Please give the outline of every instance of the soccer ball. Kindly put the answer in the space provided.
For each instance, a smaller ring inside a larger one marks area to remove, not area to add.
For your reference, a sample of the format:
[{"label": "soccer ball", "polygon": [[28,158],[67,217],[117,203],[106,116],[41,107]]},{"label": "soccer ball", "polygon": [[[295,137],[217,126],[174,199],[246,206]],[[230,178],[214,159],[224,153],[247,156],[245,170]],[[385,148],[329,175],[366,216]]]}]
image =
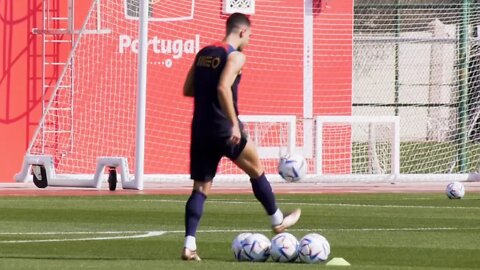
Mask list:
[{"label": "soccer ball", "polygon": [[446,194],[449,199],[461,199],[465,194],[465,189],[462,183],[458,182],[452,182],[448,184],[446,188]]},{"label": "soccer ball", "polygon": [[296,237],[289,233],[280,233],[273,237],[271,242],[272,244],[270,254],[273,261],[280,262],[292,262],[296,260],[298,256],[298,251],[299,243]]},{"label": "soccer ball", "polygon": [[271,244],[270,240],[264,235],[259,233],[254,233],[246,238],[243,242],[243,252],[248,261],[257,262],[263,262],[267,260],[270,254]]},{"label": "soccer ball", "polygon": [[296,154],[290,154],[280,158],[278,167],[278,171],[282,178],[289,182],[295,182],[300,180],[306,176],[307,170],[308,165],[304,157],[300,155]]},{"label": "soccer ball", "polygon": [[305,235],[300,241],[299,246],[299,257],[302,262],[309,263],[314,263],[323,262],[327,260],[330,253],[330,245],[326,238],[321,235],[314,233]]},{"label": "soccer ball", "polygon": [[243,251],[243,246],[244,240],[249,236],[253,234],[251,233],[242,233],[235,237],[232,243],[232,249],[234,256],[237,261],[248,261],[249,259],[245,254],[244,249]]}]

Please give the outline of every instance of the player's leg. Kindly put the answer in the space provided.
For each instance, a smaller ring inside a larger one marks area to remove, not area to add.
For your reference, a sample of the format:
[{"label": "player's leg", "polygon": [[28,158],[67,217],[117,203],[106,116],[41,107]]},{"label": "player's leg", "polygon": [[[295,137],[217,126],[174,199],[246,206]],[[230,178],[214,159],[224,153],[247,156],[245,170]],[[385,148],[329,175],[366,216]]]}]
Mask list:
[{"label": "player's leg", "polygon": [[[234,147],[232,155],[230,157],[237,166],[249,175],[254,195],[259,200],[269,216],[271,220],[272,228],[275,233],[279,233],[284,231],[289,227],[294,225],[298,220],[302,210],[297,209],[285,217],[282,212],[277,206],[274,194],[270,184],[265,175],[264,170],[259,158],[255,144],[248,138],[243,138],[240,144]],[[239,150],[241,153],[235,156]]]},{"label": "player's leg", "polygon": [[185,233],[184,248],[182,254],[182,259],[187,260],[201,260],[196,251],[197,250],[196,241],[196,233],[199,223],[204,211],[204,204],[211,189],[212,181],[204,181],[194,180],[192,192],[186,204],[185,209]]},{"label": "player's leg", "polygon": [[190,165],[191,177],[194,181],[191,195],[187,201],[185,207],[185,236],[184,247],[181,258],[185,260],[200,260],[200,258],[197,254],[196,237],[196,232],[204,211],[204,205],[212,185],[212,180],[215,175],[217,167],[221,157],[221,153],[216,146],[207,141],[200,141],[192,140],[191,149],[191,158]]}]

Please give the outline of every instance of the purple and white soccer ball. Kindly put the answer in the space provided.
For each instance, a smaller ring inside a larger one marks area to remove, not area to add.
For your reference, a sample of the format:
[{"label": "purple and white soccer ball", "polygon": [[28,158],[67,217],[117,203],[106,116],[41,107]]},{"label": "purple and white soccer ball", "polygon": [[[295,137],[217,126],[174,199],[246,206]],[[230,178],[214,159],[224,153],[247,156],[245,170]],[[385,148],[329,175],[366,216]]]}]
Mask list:
[{"label": "purple and white soccer ball", "polygon": [[452,182],[448,184],[445,191],[448,198],[451,199],[460,199],[464,197],[465,193],[465,189],[462,183],[458,182]]},{"label": "purple and white soccer ball", "polygon": [[271,243],[269,239],[265,235],[258,233],[254,233],[247,237],[243,242],[242,246],[244,254],[248,261],[255,262],[263,262],[267,260],[270,255]]},{"label": "purple and white soccer ball", "polygon": [[330,253],[330,245],[327,239],[323,236],[315,233],[311,233],[306,235],[300,240],[299,247],[299,257],[302,262],[309,263],[316,263],[323,262],[327,260]]},{"label": "purple and white soccer ball", "polygon": [[281,177],[288,182],[294,182],[298,181],[302,179],[306,176],[308,164],[303,156],[298,154],[289,154],[280,158],[278,167],[278,171]]},{"label": "purple and white soccer ball", "polygon": [[234,256],[237,261],[248,261],[249,259],[245,254],[243,247],[244,240],[251,235],[253,234],[251,233],[242,233],[238,235],[237,235],[232,242],[232,249]]},{"label": "purple and white soccer ball", "polygon": [[270,252],[270,255],[273,261],[278,262],[292,262],[296,260],[298,256],[299,243],[296,237],[289,233],[280,233],[273,237],[271,241],[272,244]]}]

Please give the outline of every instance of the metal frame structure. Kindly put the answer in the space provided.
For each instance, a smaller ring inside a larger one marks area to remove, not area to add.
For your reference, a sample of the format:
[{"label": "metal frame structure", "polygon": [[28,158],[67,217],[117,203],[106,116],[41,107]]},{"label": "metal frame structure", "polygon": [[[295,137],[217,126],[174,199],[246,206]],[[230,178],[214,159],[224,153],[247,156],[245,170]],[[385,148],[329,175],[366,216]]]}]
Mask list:
[{"label": "metal frame structure", "polygon": [[[47,133],[57,134],[58,137],[62,134],[67,134],[70,138],[70,145],[73,146],[73,120],[74,74],[74,65],[73,61],[65,61],[63,62],[58,59],[58,53],[63,46],[61,45],[67,45],[70,51],[73,47],[75,42],[74,29],[74,0],[67,0],[67,14],[63,15],[60,14],[60,0],[44,0],[42,12],[42,29],[34,28],[31,32],[42,36],[42,114],[46,114],[46,107],[49,101],[48,96],[49,90],[53,89],[56,87],[60,88],[64,91],[70,91],[71,98],[69,107],[54,108],[53,110],[70,112],[70,130],[58,130],[58,126],[54,124],[42,123],[41,129],[42,139],[42,151],[44,150],[45,144],[45,137]],[[70,77],[69,84],[65,85],[56,85],[59,78],[59,74],[58,70],[61,66],[64,70],[68,68]],[[52,74],[46,74],[48,70]]]},{"label": "metal frame structure", "polygon": [[[56,174],[52,155],[29,155],[36,137],[42,136],[42,152],[44,152],[45,144],[45,135],[50,132],[58,135],[65,134],[70,135],[70,146],[73,147],[73,135],[74,78],[74,53],[82,34],[106,34],[111,33],[111,29],[101,29],[101,10],[100,0],[94,0],[81,29],[75,29],[74,20],[74,0],[67,0],[67,15],[63,17],[59,15],[58,5],[60,0],[44,0],[43,5],[43,21],[41,29],[32,29],[32,33],[42,35],[42,118],[30,144],[24,159],[21,172],[14,177],[18,181],[26,181],[31,167],[33,174],[33,182],[40,188],[44,188],[49,185],[56,186],[71,186],[100,188],[101,182],[101,176],[107,166],[109,169],[109,182],[111,190],[116,188],[116,168],[120,170],[122,186],[129,189],[143,189],[143,181],[139,179],[130,179],[128,172],[128,163],[124,157],[98,157],[96,172],[94,176],[77,175],[73,176]],[[51,125],[46,119],[46,114],[61,110],[69,110],[71,119],[70,130],[63,130],[55,129],[56,124]],[[70,44],[69,55],[64,63],[56,60],[57,54],[53,54],[54,60],[49,62],[48,57],[53,56],[47,53],[48,47],[53,44],[54,53],[58,48],[60,44]],[[145,92],[146,66],[146,41],[142,40],[144,44],[141,46],[145,52],[139,54],[139,77],[145,78],[143,82],[139,82],[139,91]],[[59,91],[70,91],[70,107],[56,107],[55,100]],[[86,22],[93,12],[97,13],[96,29],[86,29]],[[50,66],[63,66],[62,71],[54,78],[55,73],[48,77],[46,69]],[[148,21],[142,20],[138,33],[146,40],[146,29],[148,29]],[[110,183],[111,171],[115,171],[115,183]],[[62,85],[63,79],[67,74],[70,76],[67,85]],[[67,28],[59,27],[62,20],[67,22]],[[141,3],[141,10],[147,11],[146,6]],[[142,141],[137,138],[137,147]],[[70,39],[63,39],[64,35],[68,35]],[[51,82],[47,84],[47,79],[51,77]],[[52,93],[47,93],[51,87]],[[143,96],[143,103],[146,103]],[[142,121],[138,120],[141,125]]]}]

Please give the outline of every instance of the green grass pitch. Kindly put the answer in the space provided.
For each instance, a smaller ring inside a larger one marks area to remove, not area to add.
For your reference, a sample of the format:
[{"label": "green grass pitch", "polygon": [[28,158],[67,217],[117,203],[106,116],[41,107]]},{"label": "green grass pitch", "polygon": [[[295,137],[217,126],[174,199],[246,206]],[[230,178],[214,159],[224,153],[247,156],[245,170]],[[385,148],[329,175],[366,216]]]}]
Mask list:
[{"label": "green grass pitch", "polygon": [[240,232],[260,232],[271,238],[269,222],[261,206],[252,195],[210,196],[206,204],[206,210],[197,235],[197,243],[203,262],[183,262],[179,258],[183,242],[183,223],[184,207],[187,196],[156,196],[148,195],[72,197],[0,197],[0,269],[265,269],[480,269],[480,193],[468,193],[463,200],[448,200],[443,193],[430,194],[357,194],[327,195],[277,195],[279,205],[285,212],[299,206],[303,211],[302,219],[290,232],[299,238],[310,232],[320,233],[329,240],[331,247],[330,258],[341,257],[348,261],[352,266],[305,265],[301,263],[285,264],[268,261],[264,263],[235,262],[230,248],[232,239]]}]

